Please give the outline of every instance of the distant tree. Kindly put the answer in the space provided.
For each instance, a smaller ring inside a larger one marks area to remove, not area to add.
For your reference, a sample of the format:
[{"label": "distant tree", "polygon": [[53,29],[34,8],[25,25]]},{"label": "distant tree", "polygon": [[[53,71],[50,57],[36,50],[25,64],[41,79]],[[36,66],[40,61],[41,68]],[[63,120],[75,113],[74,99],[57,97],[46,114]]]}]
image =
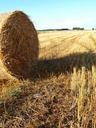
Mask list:
[{"label": "distant tree", "polygon": [[61,28],[63,29],[59,29],[63,31],[64,30],[71,30],[68,28]]},{"label": "distant tree", "polygon": [[93,27],[92,30],[95,30]]},{"label": "distant tree", "polygon": [[84,30],[84,28],[77,27],[73,27],[73,30]]}]

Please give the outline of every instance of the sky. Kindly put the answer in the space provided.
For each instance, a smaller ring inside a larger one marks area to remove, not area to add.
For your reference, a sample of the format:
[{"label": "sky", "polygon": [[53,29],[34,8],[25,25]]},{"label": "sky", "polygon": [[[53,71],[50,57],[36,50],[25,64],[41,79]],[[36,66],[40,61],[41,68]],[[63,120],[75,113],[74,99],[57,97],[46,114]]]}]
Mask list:
[{"label": "sky", "polygon": [[89,29],[94,28],[92,27],[96,28],[96,0],[1,0],[0,3],[0,13],[11,12],[9,11],[19,10],[24,11],[29,17],[33,22],[36,28],[39,29],[43,29],[68,28],[79,27],[83,27]]}]

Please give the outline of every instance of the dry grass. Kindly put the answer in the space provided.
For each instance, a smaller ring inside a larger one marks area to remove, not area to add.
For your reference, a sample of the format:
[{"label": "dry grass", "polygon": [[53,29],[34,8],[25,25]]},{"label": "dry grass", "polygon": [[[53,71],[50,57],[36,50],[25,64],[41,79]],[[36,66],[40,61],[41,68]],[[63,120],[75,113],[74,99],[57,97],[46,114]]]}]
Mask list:
[{"label": "dry grass", "polygon": [[39,33],[40,47],[40,54],[38,63],[34,67],[31,71],[31,75],[28,80],[20,81],[4,81],[1,89],[0,106],[0,122],[1,128],[9,128],[7,127],[14,128],[96,128],[96,55],[95,50],[96,46],[95,37],[96,32],[82,31],[70,31],[66,32],[47,32]]}]

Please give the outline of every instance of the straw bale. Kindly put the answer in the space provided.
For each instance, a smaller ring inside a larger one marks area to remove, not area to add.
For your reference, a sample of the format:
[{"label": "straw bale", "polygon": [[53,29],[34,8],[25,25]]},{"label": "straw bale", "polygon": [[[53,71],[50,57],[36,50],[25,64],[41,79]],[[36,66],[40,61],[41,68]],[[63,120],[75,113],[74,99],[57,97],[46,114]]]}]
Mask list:
[{"label": "straw bale", "polygon": [[13,11],[15,12],[2,14],[0,16],[0,58],[3,64],[6,71],[13,75],[17,77],[25,77],[29,75],[32,67],[36,62],[38,58],[39,50],[39,46],[37,33],[35,28],[33,24],[28,17],[28,16],[21,11]]}]

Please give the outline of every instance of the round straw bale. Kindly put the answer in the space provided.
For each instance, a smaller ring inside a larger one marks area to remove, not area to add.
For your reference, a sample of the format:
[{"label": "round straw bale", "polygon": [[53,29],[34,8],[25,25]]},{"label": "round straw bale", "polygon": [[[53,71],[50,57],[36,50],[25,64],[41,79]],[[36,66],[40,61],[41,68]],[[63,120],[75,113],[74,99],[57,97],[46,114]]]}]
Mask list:
[{"label": "round straw bale", "polygon": [[13,11],[15,12],[0,15],[0,55],[3,65],[4,63],[4,68],[8,71],[13,75],[17,76],[18,77],[24,77],[28,76],[32,67],[37,60],[38,58],[39,50],[39,46],[37,33],[33,24],[28,17],[28,16],[21,11]]}]

